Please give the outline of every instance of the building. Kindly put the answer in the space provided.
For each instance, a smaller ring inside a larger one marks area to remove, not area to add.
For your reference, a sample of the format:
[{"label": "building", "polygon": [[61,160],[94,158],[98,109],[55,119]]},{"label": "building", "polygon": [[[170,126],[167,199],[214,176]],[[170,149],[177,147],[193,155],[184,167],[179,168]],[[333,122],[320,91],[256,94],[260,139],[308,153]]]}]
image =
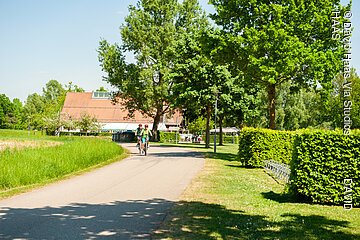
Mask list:
[{"label": "building", "polygon": [[[110,98],[110,93],[104,92],[84,92],[80,93],[76,92],[69,92],[66,96],[63,108],[61,112],[61,116],[64,120],[70,118],[74,120],[79,120],[84,113],[88,114],[96,118],[102,126],[102,131],[108,131],[113,132],[123,130],[135,130],[139,124],[148,124],[151,130],[153,123],[153,119],[142,115],[140,112],[136,111],[133,118],[128,118],[128,111],[120,104],[113,104]],[[177,130],[182,121],[182,117],[178,110],[173,114],[162,117],[159,124],[158,129],[162,131],[170,131]]]}]

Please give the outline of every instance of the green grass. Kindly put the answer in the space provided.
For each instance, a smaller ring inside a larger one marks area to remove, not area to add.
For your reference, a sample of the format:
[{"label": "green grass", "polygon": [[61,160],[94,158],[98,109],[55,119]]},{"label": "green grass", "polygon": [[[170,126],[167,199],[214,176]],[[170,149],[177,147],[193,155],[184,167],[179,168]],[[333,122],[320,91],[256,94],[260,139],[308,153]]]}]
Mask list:
[{"label": "green grass", "polygon": [[25,139],[23,138],[30,139],[47,138],[44,132],[43,134],[43,136],[41,131],[29,131],[31,132],[24,130],[14,130],[4,129],[0,129],[0,139],[4,139],[8,138],[15,139],[13,138],[20,139]]},{"label": "green grass", "polygon": [[218,147],[218,154],[211,153],[212,149],[195,148],[199,151],[207,152],[207,160],[203,170],[187,189],[181,198],[168,215],[165,221],[157,231],[153,234],[155,239],[252,239],[300,239],[304,240],[311,239],[360,239],[360,209],[345,210],[340,206],[327,206],[296,202],[289,196],[283,194],[285,186],[278,183],[262,169],[253,169],[243,168],[236,159],[237,145],[229,145],[222,147]]},{"label": "green grass", "polygon": [[[43,137],[37,136],[35,141],[57,141],[62,143],[56,146],[14,149],[7,149],[0,152],[0,197],[6,197],[31,188],[43,185],[50,182],[77,174],[84,171],[110,163],[123,158],[127,155],[119,145],[110,141],[92,137]],[[12,135],[8,130],[5,135],[1,135],[0,139],[28,140],[26,136],[17,131]],[[29,140],[34,140],[32,136]]]}]

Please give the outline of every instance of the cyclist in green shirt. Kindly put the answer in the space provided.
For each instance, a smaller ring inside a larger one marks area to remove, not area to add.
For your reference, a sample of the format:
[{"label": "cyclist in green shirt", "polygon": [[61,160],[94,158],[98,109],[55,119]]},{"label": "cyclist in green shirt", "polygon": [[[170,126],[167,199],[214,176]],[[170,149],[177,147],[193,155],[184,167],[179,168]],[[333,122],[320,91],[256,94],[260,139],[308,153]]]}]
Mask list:
[{"label": "cyclist in green shirt", "polygon": [[145,128],[143,129],[142,130],[140,134],[142,143],[148,142],[149,141],[149,137],[152,136],[152,133],[150,129],[148,129],[148,124],[145,124]]}]

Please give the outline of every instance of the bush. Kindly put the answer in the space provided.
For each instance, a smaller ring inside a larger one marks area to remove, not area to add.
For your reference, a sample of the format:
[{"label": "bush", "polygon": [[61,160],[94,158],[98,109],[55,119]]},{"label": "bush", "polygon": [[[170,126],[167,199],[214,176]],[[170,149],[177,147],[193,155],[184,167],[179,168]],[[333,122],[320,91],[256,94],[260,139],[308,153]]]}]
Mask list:
[{"label": "bush", "polygon": [[[225,135],[223,135],[223,143],[226,144],[232,144],[234,140],[234,144],[239,144],[239,137],[235,135],[233,140],[233,136]],[[214,135],[210,135],[210,143],[213,143],[214,141]],[[216,137],[216,142],[219,143],[220,136],[218,133]]]},{"label": "bush", "polygon": [[340,204],[344,202],[344,179],[352,179],[353,184],[351,187],[354,206],[359,206],[360,202],[360,135],[345,135],[341,132],[327,131],[318,131],[306,132],[297,135],[294,141],[294,148],[291,165],[291,191],[299,195],[305,196],[315,203],[323,203]]},{"label": "bush", "polygon": [[240,160],[245,166],[250,167],[262,167],[265,160],[273,160],[282,163],[289,164],[291,160],[292,152],[292,145],[293,137],[295,132],[285,131],[280,131],[265,129],[245,128],[241,130],[239,138],[239,156]]},{"label": "bush", "polygon": [[[177,132],[160,132],[159,137],[159,142],[163,143],[167,143],[176,142],[176,138]],[[179,141],[179,137],[178,135],[178,139]]]}]

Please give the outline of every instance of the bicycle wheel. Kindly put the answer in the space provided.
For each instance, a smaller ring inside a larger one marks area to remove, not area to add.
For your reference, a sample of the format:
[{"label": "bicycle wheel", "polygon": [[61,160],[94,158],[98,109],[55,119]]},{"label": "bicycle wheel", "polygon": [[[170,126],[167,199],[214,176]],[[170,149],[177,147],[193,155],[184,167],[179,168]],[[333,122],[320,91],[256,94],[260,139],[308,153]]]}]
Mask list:
[{"label": "bicycle wheel", "polygon": [[144,148],[145,157],[146,155],[147,157],[148,144],[146,141]]}]

